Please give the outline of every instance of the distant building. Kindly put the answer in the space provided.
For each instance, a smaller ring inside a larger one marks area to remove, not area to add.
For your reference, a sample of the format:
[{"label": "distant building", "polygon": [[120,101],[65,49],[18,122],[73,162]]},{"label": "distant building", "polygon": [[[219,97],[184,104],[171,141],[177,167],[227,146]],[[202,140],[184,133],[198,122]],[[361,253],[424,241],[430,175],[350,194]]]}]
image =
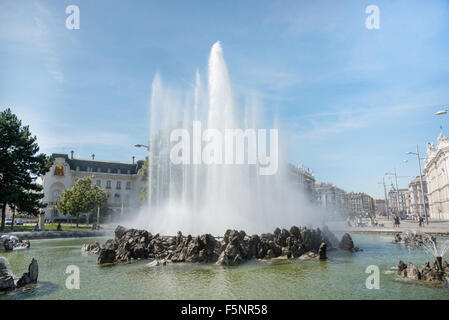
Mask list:
[{"label": "distant building", "polygon": [[348,194],[349,208],[349,209],[351,213],[356,215],[373,216],[375,212],[374,209],[374,199],[370,196],[364,193],[354,193],[352,192]]},{"label": "distant building", "polygon": [[409,189],[406,193],[406,209],[408,214],[411,214],[416,216],[420,215],[424,216],[425,212],[423,202],[423,197],[422,195],[424,192],[424,199],[427,212],[429,212],[429,207],[427,195],[427,185],[424,175],[423,178],[423,193],[421,191],[421,181],[418,175],[409,185]]},{"label": "distant building", "polygon": [[424,174],[426,178],[428,193],[429,211],[430,219],[439,220],[449,220],[449,159],[448,161],[449,153],[449,139],[441,133],[437,139],[437,145],[435,148],[434,143],[427,143],[427,151],[426,149],[427,156],[424,160]]},{"label": "distant building", "polygon": [[[389,208],[391,213],[398,213],[398,209],[399,210],[399,214],[402,214],[407,212],[406,194],[408,191],[408,189],[398,189],[398,193],[396,190],[393,185],[388,193],[388,200]],[[399,208],[398,205],[398,197],[399,199]]]},{"label": "distant building", "polygon": [[302,165],[296,167],[288,162],[287,167],[287,171],[288,175],[291,179],[292,182],[297,184],[304,192],[304,193],[310,202],[314,202],[316,197],[315,180],[314,173]]},{"label": "distant building", "polygon": [[375,215],[378,216],[385,216],[387,215],[386,206],[385,200],[381,199],[376,199],[375,201],[374,199]]},{"label": "distant building", "polygon": [[349,212],[349,202],[347,194],[344,190],[332,184],[326,183],[319,183],[315,185],[316,195],[316,201],[319,206],[325,209],[332,215],[336,217],[339,216],[347,216]]},{"label": "distant building", "polygon": [[73,187],[76,181],[81,178],[87,177],[91,177],[92,183],[102,188],[106,193],[108,197],[107,207],[110,213],[115,216],[123,214],[135,207],[139,205],[139,196],[140,192],[145,185],[142,173],[143,161],[134,162],[134,156],[132,163],[127,163],[95,160],[94,154],[91,159],[74,159],[72,150],[70,158],[67,154],[59,154],[55,153],[51,155],[54,162],[48,173],[42,177],[44,195],[43,202],[47,204],[45,211],[45,218],[51,220],[68,218],[60,214],[56,208],[56,204],[59,200],[62,192]]}]

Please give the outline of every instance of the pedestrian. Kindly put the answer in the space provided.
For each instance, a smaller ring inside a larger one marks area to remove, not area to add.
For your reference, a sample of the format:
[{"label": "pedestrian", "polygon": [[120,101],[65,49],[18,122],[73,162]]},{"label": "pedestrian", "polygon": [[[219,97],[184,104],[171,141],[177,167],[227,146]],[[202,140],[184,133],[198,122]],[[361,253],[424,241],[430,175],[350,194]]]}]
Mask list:
[{"label": "pedestrian", "polygon": [[419,223],[419,227],[422,227],[423,226],[423,222],[424,220],[422,216],[420,214],[418,218]]}]

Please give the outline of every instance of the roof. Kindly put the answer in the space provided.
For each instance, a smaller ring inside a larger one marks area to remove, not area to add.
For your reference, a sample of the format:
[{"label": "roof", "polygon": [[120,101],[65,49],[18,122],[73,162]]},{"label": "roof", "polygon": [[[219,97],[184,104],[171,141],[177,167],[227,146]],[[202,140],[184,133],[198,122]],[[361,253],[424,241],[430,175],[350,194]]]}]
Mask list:
[{"label": "roof", "polygon": [[[60,158],[64,158],[67,163],[68,163],[71,170],[77,170],[77,166],[79,169],[79,171],[88,171],[88,167],[94,172],[99,172],[108,173],[108,169],[110,169],[110,173],[118,173],[118,169],[123,174],[127,174],[129,169],[130,174],[137,174],[138,170],[143,167],[144,161],[138,161],[135,163],[128,163],[120,162],[106,161],[86,159],[70,159],[67,154],[53,153],[51,156],[52,159]],[[97,169],[100,168],[100,171]]]}]

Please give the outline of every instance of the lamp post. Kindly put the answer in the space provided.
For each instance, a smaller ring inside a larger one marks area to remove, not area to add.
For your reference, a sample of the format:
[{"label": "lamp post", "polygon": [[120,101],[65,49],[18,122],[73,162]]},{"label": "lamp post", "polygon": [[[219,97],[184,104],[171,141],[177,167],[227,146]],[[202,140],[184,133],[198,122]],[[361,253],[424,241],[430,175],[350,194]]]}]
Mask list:
[{"label": "lamp post", "polygon": [[387,216],[387,220],[389,220],[389,215],[388,204],[388,200],[387,196],[385,180],[383,176],[382,178],[382,183],[380,181],[379,184],[384,184],[383,185],[384,189],[385,203],[385,208]]},{"label": "lamp post", "polygon": [[397,175],[396,168],[394,168],[394,173],[385,173],[385,175],[387,175],[394,176],[395,178],[396,189],[397,203],[397,214],[399,215],[400,210],[399,197],[399,192],[397,179]]},{"label": "lamp post", "polygon": [[407,152],[408,155],[412,155],[412,154],[417,156],[419,170],[420,178],[421,194],[423,203],[424,213],[426,217],[426,222],[427,226],[429,224],[428,217],[425,200],[424,195],[423,182],[422,178],[421,159],[420,157],[418,143],[416,146],[416,153],[414,152]]},{"label": "lamp post", "polygon": [[149,152],[149,148],[150,149],[148,145],[138,144],[134,145],[135,147],[140,148],[146,148]]},{"label": "lamp post", "polygon": [[445,110],[441,110],[435,113],[435,115],[443,115],[448,113],[449,111],[449,109],[443,109]]}]

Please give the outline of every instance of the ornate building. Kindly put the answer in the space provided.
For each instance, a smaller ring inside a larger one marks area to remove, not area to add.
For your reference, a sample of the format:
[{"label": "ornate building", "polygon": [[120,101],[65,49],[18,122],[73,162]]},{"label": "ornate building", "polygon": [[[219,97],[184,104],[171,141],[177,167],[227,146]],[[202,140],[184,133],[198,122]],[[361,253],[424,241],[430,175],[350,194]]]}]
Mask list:
[{"label": "ornate building", "polygon": [[297,167],[287,162],[287,173],[289,178],[291,178],[290,181],[300,186],[304,191],[304,193],[310,202],[314,202],[316,197],[315,184],[315,180],[314,173],[306,168],[302,165]]},{"label": "ornate building", "polygon": [[449,153],[449,139],[441,133],[437,139],[437,147],[433,143],[427,143],[427,156],[424,160],[424,174],[426,178],[428,193],[429,211],[430,219],[441,220],[449,220],[449,182],[448,175],[449,165],[448,161]]},{"label": "ornate building", "polygon": [[354,193],[352,192],[348,194],[349,208],[350,212],[357,215],[373,216],[375,212],[374,201],[374,199],[370,196],[364,193]]},{"label": "ornate building", "polygon": [[108,197],[108,201],[107,208],[112,215],[122,215],[138,205],[140,192],[145,185],[145,183],[142,173],[143,161],[134,162],[134,157],[132,163],[112,162],[95,160],[94,154],[91,159],[74,159],[72,150],[70,158],[67,154],[52,154],[51,156],[54,162],[49,172],[42,177],[44,195],[43,202],[47,204],[45,211],[45,218],[51,220],[69,218],[59,214],[55,205],[59,201],[61,193],[65,190],[72,188],[76,181],[81,178],[87,177],[91,177],[92,183],[101,187],[106,193]]},{"label": "ornate building", "polygon": [[[400,189],[396,190],[393,185],[388,193],[388,203],[390,212],[394,214],[397,214],[399,209],[399,214],[402,214],[407,212],[407,208],[406,195],[408,191],[408,189]],[[399,199],[399,207],[398,204],[398,197]]]},{"label": "ornate building", "polygon": [[331,214],[336,217],[339,216],[346,216],[349,211],[349,204],[347,195],[345,191],[331,184],[325,183],[320,183],[315,185],[317,200],[318,205],[327,210]]},{"label": "ornate building", "polygon": [[[420,177],[418,176],[409,184],[409,188],[406,194],[406,203],[407,213],[417,216],[420,215],[424,216],[425,212],[423,204],[423,199],[421,189],[421,184]],[[429,210],[427,192],[427,185],[424,175],[423,178],[423,187],[424,199],[427,211],[428,212]]]}]

